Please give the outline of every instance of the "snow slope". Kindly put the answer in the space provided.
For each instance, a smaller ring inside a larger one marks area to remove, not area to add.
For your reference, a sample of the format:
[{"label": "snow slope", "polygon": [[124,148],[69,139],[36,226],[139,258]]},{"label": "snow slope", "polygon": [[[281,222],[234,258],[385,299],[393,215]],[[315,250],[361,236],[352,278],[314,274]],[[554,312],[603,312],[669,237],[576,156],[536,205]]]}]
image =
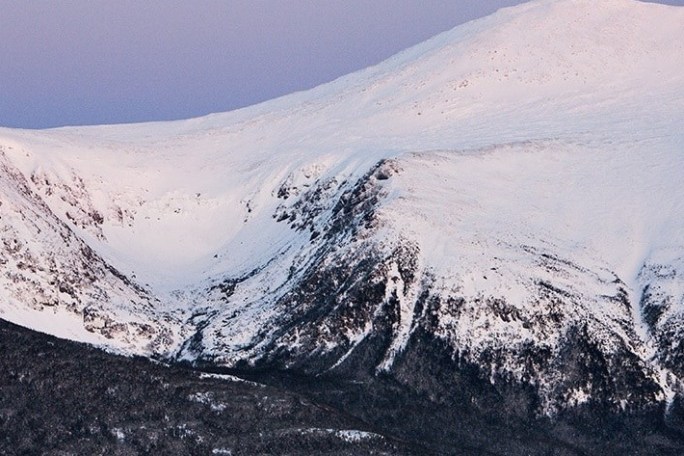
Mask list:
[{"label": "snow slope", "polygon": [[[114,322],[132,318],[164,320],[174,337],[152,349],[144,339],[130,343],[138,353],[153,350],[230,365],[270,361],[317,370],[342,369],[381,331],[388,333],[373,369],[390,371],[423,330],[450,346],[451,356],[487,366],[493,383],[499,378],[538,382],[548,410],[554,410],[562,381],[552,374],[568,343],[583,331],[608,359],[633,355],[635,368],[656,385],[655,401],[674,395],[684,372],[683,360],[674,355],[684,323],[684,73],[684,9],[624,0],[539,0],[503,10],[440,35],[378,65],[317,88],[237,111],[178,122],[69,128],[41,131],[0,129],[0,145],[5,158],[2,200],[15,205],[14,218],[2,217],[2,226],[41,246],[34,254],[41,259],[62,242],[44,234],[64,229],[127,278],[125,307],[117,298],[98,303]],[[91,340],[93,328],[71,324],[67,333],[45,306],[24,304],[16,286],[7,281],[18,266],[7,267],[0,297],[6,319],[80,340]],[[591,381],[563,389],[563,401],[579,403],[591,396]],[[21,227],[29,210],[48,221],[39,231]],[[77,323],[84,311],[55,296],[56,308],[72,312]],[[31,197],[17,196],[10,188],[24,178]],[[543,355],[535,365],[524,364],[532,348]],[[43,285],[50,281],[36,272],[26,279]],[[78,258],[79,252],[59,252],[61,258]]]}]

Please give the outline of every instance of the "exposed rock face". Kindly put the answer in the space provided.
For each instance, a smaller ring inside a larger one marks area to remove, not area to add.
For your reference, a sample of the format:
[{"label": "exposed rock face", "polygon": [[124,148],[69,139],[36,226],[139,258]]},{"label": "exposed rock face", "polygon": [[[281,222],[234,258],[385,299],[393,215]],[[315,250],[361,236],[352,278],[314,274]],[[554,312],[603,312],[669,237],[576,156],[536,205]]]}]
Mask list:
[{"label": "exposed rock face", "polygon": [[684,356],[680,347],[684,334],[684,322],[682,286],[682,267],[684,260],[680,257],[666,265],[662,264],[646,264],[639,274],[639,283],[643,285],[639,305],[647,331],[652,340],[652,355],[665,370],[663,374],[673,390],[671,394],[681,395],[683,391],[682,386]]},{"label": "exposed rock face", "polygon": [[[506,247],[520,251],[530,262],[525,275],[507,276],[508,281],[525,285],[525,305],[510,303],[505,295],[446,293],[435,284],[449,279],[435,277],[423,258],[418,245],[402,237],[387,235],[388,222],[378,215],[388,191],[384,186],[399,170],[398,162],[380,162],[354,184],[340,186],[335,197],[325,200],[311,196],[331,191],[328,183],[312,188],[291,205],[290,228],[320,233],[303,248],[311,252],[303,265],[293,263],[284,293],[272,300],[272,318],[263,321],[251,344],[239,348],[221,343],[230,340],[230,319],[246,325],[251,321],[232,315],[227,321],[217,317],[199,333],[227,331],[212,344],[192,347],[199,361],[247,369],[287,370],[308,375],[330,375],[362,381],[382,374],[435,401],[479,401],[482,388],[495,397],[505,397],[503,408],[516,416],[551,416],[580,406],[615,412],[658,409],[671,391],[672,380],[663,382],[659,364],[643,356],[645,342],[637,335],[625,283],[610,271],[594,271],[527,245]],[[580,284],[601,290],[601,294],[592,296]],[[435,379],[430,379],[429,366],[440,366]],[[230,282],[233,293],[243,282]],[[507,273],[492,269],[482,273]]]},{"label": "exposed rock face", "polygon": [[[0,213],[2,236],[0,247],[1,281],[3,293],[3,305],[0,309],[0,317],[24,320],[26,324],[31,324],[31,319],[44,315],[53,320],[54,332],[65,337],[84,338],[97,343],[109,342],[113,347],[138,352],[162,351],[174,342],[173,319],[169,316],[159,318],[154,311],[159,301],[146,290],[122,274],[104,260],[66,224],[56,217],[39,196],[32,191],[24,177],[7,159],[0,149],[0,190],[2,194]],[[81,336],[82,328],[94,336]]]}]

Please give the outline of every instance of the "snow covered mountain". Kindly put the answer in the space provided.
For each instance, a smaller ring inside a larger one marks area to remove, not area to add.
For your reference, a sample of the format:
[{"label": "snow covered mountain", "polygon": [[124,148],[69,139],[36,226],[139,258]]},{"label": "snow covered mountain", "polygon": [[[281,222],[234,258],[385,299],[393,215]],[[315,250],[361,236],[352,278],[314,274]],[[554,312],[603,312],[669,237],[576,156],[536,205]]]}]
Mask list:
[{"label": "snow covered mountain", "polygon": [[60,336],[103,345],[122,351],[226,367],[283,369],[312,375],[331,374],[356,381],[384,375],[438,402],[445,396],[475,399],[490,391],[527,413],[549,415],[584,405],[631,411],[671,403],[683,392],[684,356],[679,346],[684,332],[684,9],[627,0],[536,0],[453,29],[375,66],[314,89],[241,110],[184,121],[32,131],[0,129],[0,318]]}]

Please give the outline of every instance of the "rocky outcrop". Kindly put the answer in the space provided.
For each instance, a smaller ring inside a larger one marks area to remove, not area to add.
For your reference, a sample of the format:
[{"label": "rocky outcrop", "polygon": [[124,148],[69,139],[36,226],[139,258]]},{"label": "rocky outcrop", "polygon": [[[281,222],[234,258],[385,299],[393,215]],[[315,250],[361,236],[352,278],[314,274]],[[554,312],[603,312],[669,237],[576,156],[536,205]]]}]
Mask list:
[{"label": "rocky outcrop", "polygon": [[112,346],[149,354],[165,351],[175,338],[172,319],[156,315],[154,310],[159,301],[142,287],[121,273],[105,261],[52,212],[39,196],[32,191],[22,174],[8,162],[0,150],[0,231],[2,235],[0,243],[0,282],[3,292],[0,316],[11,319],[46,321],[46,327],[53,327],[58,334],[78,338],[89,338],[81,334],[93,333],[92,342],[111,341]]},{"label": "rocky outcrop", "polygon": [[[507,281],[518,283],[526,294],[514,299],[500,293],[469,295],[454,288],[449,292],[437,284],[455,282],[454,277],[438,277],[425,259],[419,244],[392,230],[392,222],[382,214],[393,177],[402,172],[400,161],[380,161],[355,183],[332,184],[327,180],[294,198],[277,218],[294,230],[315,233],[295,258],[280,294],[262,303],[269,313],[246,346],[230,345],[232,320],[248,327],[254,323],[237,310],[226,320],[220,313],[207,320],[193,340],[192,355],[181,350],[180,358],[251,371],[286,371],[308,376],[332,376],[353,381],[366,381],[380,377],[389,378],[418,395],[439,403],[463,402],[481,404],[481,411],[496,409],[519,418],[551,417],[577,410],[595,410],[604,413],[626,413],[662,409],[671,398],[671,382],[662,377],[661,366],[676,372],[669,366],[655,363],[644,354],[647,343],[639,337],[626,284],[612,272],[581,266],[550,251],[526,245],[506,246],[529,261],[523,274],[514,274],[501,266],[481,273],[504,274]],[[259,280],[259,270],[245,278],[225,281],[221,292],[228,301],[249,280]]]}]

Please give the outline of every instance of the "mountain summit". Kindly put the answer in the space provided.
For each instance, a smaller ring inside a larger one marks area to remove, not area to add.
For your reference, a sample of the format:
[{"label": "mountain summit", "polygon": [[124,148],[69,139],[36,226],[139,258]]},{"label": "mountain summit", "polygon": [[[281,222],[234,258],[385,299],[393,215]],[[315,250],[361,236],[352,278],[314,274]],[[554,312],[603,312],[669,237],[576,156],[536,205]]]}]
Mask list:
[{"label": "mountain summit", "polygon": [[310,376],[333,376],[356,382],[384,378],[439,403],[452,400],[485,412],[500,400],[508,414],[541,417],[592,407],[612,412],[666,409],[681,400],[684,365],[680,344],[684,335],[684,55],[684,9],[623,0],[540,0],[509,8],[441,34],[378,65],[314,89],[233,112],[177,122],[68,128],[40,131],[0,129],[0,317],[45,332],[122,351],[221,368],[285,371]]}]

